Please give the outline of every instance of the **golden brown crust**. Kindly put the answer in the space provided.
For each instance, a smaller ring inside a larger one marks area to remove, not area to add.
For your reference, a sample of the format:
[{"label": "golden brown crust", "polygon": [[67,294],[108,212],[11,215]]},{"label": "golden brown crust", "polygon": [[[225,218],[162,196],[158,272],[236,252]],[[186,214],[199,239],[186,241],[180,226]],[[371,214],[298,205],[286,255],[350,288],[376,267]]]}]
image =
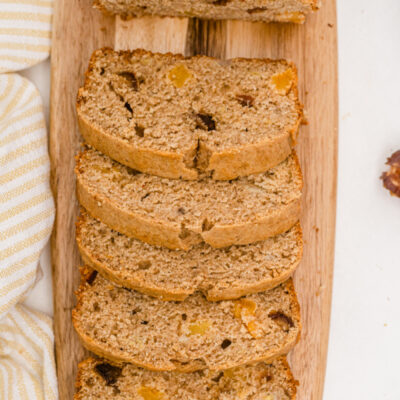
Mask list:
[{"label": "golden brown crust", "polygon": [[281,357],[281,360],[285,367],[285,370],[287,375],[287,379],[291,384],[294,389],[294,392],[291,397],[291,400],[296,400],[297,390],[297,386],[299,385],[299,381],[295,379],[293,375],[289,364],[286,357]]},{"label": "golden brown crust", "polygon": [[[215,151],[205,143],[203,147],[208,155],[209,163],[203,171],[187,166],[184,161],[192,154],[199,150],[195,148],[180,152],[162,151],[150,148],[136,146],[110,134],[105,131],[94,126],[80,110],[80,104],[82,100],[82,91],[88,83],[89,76],[94,67],[98,54],[114,52],[111,48],[102,48],[93,53],[89,63],[84,86],[78,92],[76,107],[80,132],[87,143],[113,159],[136,170],[153,175],[175,179],[196,179],[205,172],[209,174],[216,180],[228,180],[247,175],[264,172],[282,162],[290,155],[295,144],[300,124],[303,118],[303,107],[298,98],[298,77],[296,65],[283,59],[273,60],[267,58],[254,60],[255,63],[261,61],[265,63],[276,62],[284,63],[294,71],[294,81],[290,90],[294,93],[296,100],[296,109],[298,116],[296,124],[276,138],[247,145],[234,147],[220,151]],[[120,56],[125,57],[133,55],[161,55],[161,53],[154,53],[141,49],[131,51],[121,50],[116,53]],[[165,54],[178,60],[186,58],[179,54]],[[254,61],[244,58],[236,58],[236,60]],[[194,59],[204,57],[199,55],[190,58]]]},{"label": "golden brown crust", "polygon": [[78,122],[81,134],[87,143],[115,160],[136,170],[150,174],[169,178],[180,179],[196,179],[199,173],[194,169],[189,168],[185,165],[184,160],[185,154],[181,154],[164,151],[160,151],[155,149],[137,147],[117,137],[107,134],[105,131],[98,129],[89,122],[78,108],[77,110]]}]

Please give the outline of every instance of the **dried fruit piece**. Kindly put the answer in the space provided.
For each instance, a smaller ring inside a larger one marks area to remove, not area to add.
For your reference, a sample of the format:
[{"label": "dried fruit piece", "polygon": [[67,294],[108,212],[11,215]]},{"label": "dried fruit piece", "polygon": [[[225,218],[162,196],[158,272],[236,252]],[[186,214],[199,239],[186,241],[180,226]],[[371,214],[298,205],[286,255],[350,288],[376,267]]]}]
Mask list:
[{"label": "dried fruit piece", "polygon": [[196,129],[201,129],[209,131],[215,130],[216,129],[216,125],[211,115],[200,113],[196,115]]},{"label": "dried fruit piece", "polygon": [[143,400],[167,400],[164,394],[164,393],[161,392],[153,388],[145,386],[142,386],[138,391],[138,395],[142,396]]},{"label": "dried fruit piece", "polygon": [[249,333],[255,338],[259,338],[264,336],[264,332],[261,326],[257,320],[256,321],[255,313],[257,305],[254,301],[247,299],[242,299],[236,302],[235,301],[234,311],[234,315],[236,318],[240,318],[246,327]]},{"label": "dried fruit piece", "polygon": [[95,371],[106,381],[106,385],[110,386],[116,383],[118,378],[121,374],[123,370],[119,367],[113,366],[107,363],[103,363],[95,366]]},{"label": "dried fruit piece", "polygon": [[225,339],[221,344],[222,349],[226,349],[227,348],[231,345],[232,341],[228,339]]},{"label": "dried fruit piece", "polygon": [[138,90],[138,82],[134,73],[130,72],[121,72],[117,74],[122,77],[126,82],[126,83],[128,86],[136,91]]},{"label": "dried fruit piece", "polygon": [[390,170],[388,172],[384,172],[381,176],[383,183],[384,187],[390,191],[392,195],[400,197],[400,150],[392,154],[392,156],[388,158],[386,164],[390,166]]},{"label": "dried fruit piece", "polygon": [[280,326],[283,330],[288,331],[289,331],[290,328],[294,326],[293,320],[288,316],[282,312],[280,311],[276,311],[278,312],[273,312],[269,313],[268,317],[270,318]]},{"label": "dried fruit piece", "polygon": [[248,331],[251,335],[252,336],[257,339],[262,337],[264,336],[264,332],[262,328],[258,322],[254,319],[250,321],[246,324]]},{"label": "dried fruit piece", "polygon": [[136,135],[140,137],[144,137],[144,133],[145,129],[144,127],[136,124],[135,127],[135,131]]},{"label": "dried fruit piece", "polygon": [[294,81],[294,73],[292,69],[288,67],[288,69],[281,73],[276,74],[271,77],[271,82],[274,87],[278,92],[278,93],[283,94],[283,95],[288,93],[292,86]]},{"label": "dried fruit piece", "polygon": [[193,76],[192,75],[188,69],[183,64],[179,64],[169,71],[168,77],[176,88],[180,88],[183,87],[187,80],[191,78]]},{"label": "dried fruit piece", "polygon": [[212,324],[208,321],[204,321],[198,323],[189,325],[188,328],[190,332],[188,335],[188,336],[197,335],[195,334],[203,335],[205,334],[211,325]]},{"label": "dried fruit piece", "polygon": [[248,107],[253,107],[254,99],[252,96],[248,95],[236,95],[236,98],[243,107],[247,106]]},{"label": "dried fruit piece", "polygon": [[91,273],[86,280],[89,285],[92,285],[97,276],[98,272],[95,270],[91,272]]},{"label": "dried fruit piece", "polygon": [[257,304],[253,301],[245,298],[235,302],[234,309],[234,316],[237,318],[241,318],[244,316],[251,316],[255,314],[255,311],[257,307]]}]

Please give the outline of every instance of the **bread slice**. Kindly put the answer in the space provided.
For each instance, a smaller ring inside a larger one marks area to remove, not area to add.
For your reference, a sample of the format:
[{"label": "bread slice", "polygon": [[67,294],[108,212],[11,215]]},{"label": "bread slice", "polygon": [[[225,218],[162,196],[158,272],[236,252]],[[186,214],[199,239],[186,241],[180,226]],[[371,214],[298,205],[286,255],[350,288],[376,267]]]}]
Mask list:
[{"label": "bread slice", "polygon": [[281,357],[268,364],[264,363],[239,367],[224,371],[200,371],[189,374],[183,374],[175,372],[158,372],[150,371],[128,364],[110,364],[107,360],[90,358],[79,364],[76,386],[77,388],[74,400],[92,400],[96,399],[107,400],[217,400],[292,400],[296,398],[297,383],[294,379],[285,357]]},{"label": "bread slice", "polygon": [[259,361],[268,361],[280,355],[286,354],[296,343],[300,332],[300,318],[299,307],[293,285],[291,280],[269,291],[244,297],[235,301],[209,302],[200,294],[194,294],[182,302],[168,302],[117,286],[108,281],[94,270],[86,269],[83,273],[84,280],[77,294],[78,302],[72,314],[74,326],[85,347],[96,354],[116,362],[129,362],[152,370],[189,372],[202,369],[221,370]]},{"label": "bread slice", "polygon": [[209,301],[214,301],[238,298],[244,295],[271,289],[289,278],[299,264],[302,254],[302,235],[300,225],[297,224],[287,232],[261,242],[243,246],[234,246],[224,249],[214,249],[203,242],[188,251],[175,250],[149,245],[138,240],[132,239],[113,230],[103,223],[93,218],[83,210],[77,224],[77,243],[84,262],[117,284],[166,300],[180,301],[197,291],[202,291]]},{"label": "bread slice", "polygon": [[122,165],[93,149],[87,149],[77,157],[76,173],[77,177],[77,194],[80,202],[92,216],[102,221],[117,231],[151,244],[163,246],[173,249],[188,249],[204,241],[214,247],[220,248],[234,244],[247,244],[266,239],[286,231],[292,227],[299,219],[302,182],[301,171],[295,154],[266,173],[241,178],[231,181],[213,181],[209,178],[193,181],[172,180],[140,173]]},{"label": "bread slice", "polygon": [[319,5],[319,0],[95,0],[94,4],[99,8],[108,14],[120,14],[123,18],[135,16],[153,15],[185,17],[196,17],[206,19],[240,19],[254,21],[264,21],[269,22],[273,21],[284,22],[303,23],[305,19],[306,14],[317,9]]},{"label": "bread slice", "polygon": [[263,172],[283,161],[291,152],[302,117],[302,107],[298,101],[296,68],[292,64],[282,60],[238,59],[222,61],[204,56],[198,56],[187,59],[180,55],[166,54],[155,54],[142,50],[116,52],[110,49],[102,49],[95,52],[91,59],[84,86],[79,91],[77,102],[77,115],[82,136],[91,145],[112,158],[138,171],[169,178],[197,179],[205,175],[210,176],[217,180],[226,180],[255,173]]}]

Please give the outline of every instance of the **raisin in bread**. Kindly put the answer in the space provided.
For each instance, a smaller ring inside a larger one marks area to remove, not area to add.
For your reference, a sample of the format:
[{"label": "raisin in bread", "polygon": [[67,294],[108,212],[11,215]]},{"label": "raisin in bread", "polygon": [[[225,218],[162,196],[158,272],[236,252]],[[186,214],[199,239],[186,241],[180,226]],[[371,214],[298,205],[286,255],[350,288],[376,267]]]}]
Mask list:
[{"label": "raisin in bread", "polygon": [[200,293],[190,296],[182,302],[168,302],[152,297],[112,284],[94,270],[86,269],[82,271],[84,279],[77,294],[78,302],[73,312],[73,324],[85,347],[99,356],[118,362],[129,362],[152,370],[189,372],[202,369],[221,370],[259,361],[268,361],[291,350],[297,341],[300,333],[300,317],[299,306],[291,279],[279,286],[269,291],[244,297],[234,301],[208,302]]},{"label": "raisin in bread", "polygon": [[294,379],[285,357],[281,357],[268,364],[260,363],[235,368],[223,371],[200,371],[189,374],[183,374],[176,372],[158,372],[150,371],[128,364],[110,364],[107,360],[90,358],[80,363],[77,376],[75,400],[183,400],[291,400],[296,398],[297,383]]},{"label": "raisin in bread", "polygon": [[89,144],[121,163],[141,172],[171,178],[196,179],[207,174],[218,180],[226,180],[255,173],[263,172],[283,161],[291,152],[302,117],[302,107],[299,102],[297,91],[297,72],[293,65],[283,60],[237,59],[222,61],[203,56],[186,59],[179,55],[167,54],[155,54],[142,50],[117,52],[109,49],[95,51],[91,59],[84,86],[79,91],[77,102],[78,121],[82,135]]},{"label": "raisin in bread", "polygon": [[206,19],[237,19],[255,21],[303,23],[307,14],[318,9],[319,4],[319,0],[182,0],[95,0],[94,3],[98,8],[108,14],[120,14],[123,18],[135,16],[153,15],[166,16],[189,17],[196,17]]},{"label": "raisin in bread", "polygon": [[302,177],[298,161],[295,155],[289,157],[279,165],[265,173],[240,178],[230,181],[214,181],[209,178],[191,181],[173,180],[140,173],[122,165],[93,149],[88,148],[78,156],[76,166],[78,199],[83,206],[93,216],[117,231],[151,244],[164,246],[169,248],[186,250],[204,241],[214,247],[223,247],[235,244],[247,244],[266,239],[284,232],[291,228],[299,220],[302,183]]},{"label": "raisin in bread", "polygon": [[215,249],[204,243],[199,244],[188,251],[174,250],[150,245],[116,232],[103,223],[93,218],[82,209],[77,225],[76,236],[79,249],[85,263],[98,271],[110,280],[125,287],[167,300],[180,301],[197,291],[202,291],[209,301],[214,301],[237,298],[247,294],[258,292],[273,288],[289,278],[299,264],[302,254],[302,235],[299,223],[283,234],[253,244],[222,249]]}]

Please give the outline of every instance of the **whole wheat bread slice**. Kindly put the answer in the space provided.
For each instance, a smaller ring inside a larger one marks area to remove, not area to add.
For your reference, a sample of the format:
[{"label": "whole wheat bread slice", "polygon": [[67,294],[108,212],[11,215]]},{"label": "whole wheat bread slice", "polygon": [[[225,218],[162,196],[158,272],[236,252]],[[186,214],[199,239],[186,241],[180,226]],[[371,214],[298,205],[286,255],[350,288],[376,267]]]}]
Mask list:
[{"label": "whole wheat bread slice", "polygon": [[189,374],[183,374],[176,372],[158,372],[150,371],[128,364],[110,364],[107,360],[90,358],[80,363],[77,376],[75,400],[195,400],[295,400],[297,383],[294,379],[285,357],[281,357],[268,364],[264,363],[239,367],[224,371],[200,371]]},{"label": "whole wheat bread slice", "polygon": [[302,182],[302,177],[297,158],[294,154],[274,168],[264,173],[241,178],[231,181],[214,181],[209,178],[192,181],[173,180],[139,173],[114,161],[97,151],[89,148],[78,155],[76,169],[78,198],[83,207],[93,216],[117,231],[151,244],[163,246],[173,249],[188,249],[202,242],[218,248],[238,244],[247,244],[266,239],[284,232],[291,228],[299,220]]},{"label": "whole wheat bread slice", "polygon": [[77,294],[78,302],[72,314],[74,326],[85,347],[99,356],[118,362],[129,362],[152,370],[189,372],[202,369],[221,370],[259,361],[269,361],[278,356],[285,354],[295,345],[300,333],[300,317],[299,306],[291,279],[270,291],[247,296],[235,301],[209,302],[200,294],[194,294],[182,302],[168,302],[117,286],[108,281],[94,270],[86,269],[83,273],[83,282]]},{"label": "whole wheat bread slice", "polygon": [[108,14],[120,14],[123,18],[137,16],[152,15],[186,17],[196,17],[206,19],[240,19],[254,21],[304,23],[306,14],[317,9],[319,4],[319,0],[95,0],[94,4],[103,11]]},{"label": "whole wheat bread slice", "polygon": [[82,135],[89,144],[121,163],[141,172],[171,178],[197,179],[206,175],[218,180],[226,180],[255,173],[263,172],[283,161],[291,152],[302,117],[302,107],[298,100],[297,87],[297,73],[294,65],[283,60],[237,59],[222,61],[203,56],[186,59],[180,55],[166,54],[155,54],[142,50],[116,52],[110,49],[102,49],[95,52],[91,58],[84,86],[79,91],[77,102],[77,114]]},{"label": "whole wheat bread slice", "polygon": [[103,223],[93,218],[82,209],[77,225],[77,243],[84,262],[117,284],[166,300],[180,301],[197,291],[202,291],[209,301],[232,299],[273,288],[289,278],[295,270],[302,256],[302,236],[299,224],[282,234],[254,244],[232,247],[224,249],[215,249],[204,243],[197,245],[188,251],[174,250],[150,245],[116,232]]}]

